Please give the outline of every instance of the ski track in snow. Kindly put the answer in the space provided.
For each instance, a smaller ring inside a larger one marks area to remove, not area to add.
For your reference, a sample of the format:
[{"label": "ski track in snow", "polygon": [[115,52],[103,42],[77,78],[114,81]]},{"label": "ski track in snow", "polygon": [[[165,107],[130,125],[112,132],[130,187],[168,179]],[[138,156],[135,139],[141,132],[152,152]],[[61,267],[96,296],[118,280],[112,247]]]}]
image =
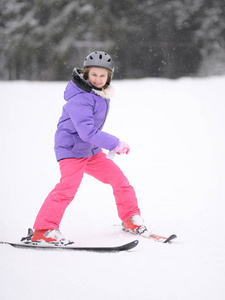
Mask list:
[{"label": "ski track in snow", "polygon": [[[91,177],[85,176],[75,199],[68,208],[61,224],[61,232],[80,246],[106,246],[119,245],[136,239],[140,241],[138,246],[131,251],[111,254],[107,253],[38,251],[15,249],[7,245],[0,245],[0,264],[1,300],[36,299],[118,300],[122,299],[163,300],[225,300],[225,252],[224,225],[225,138],[225,77],[212,77],[210,78],[182,78],[177,80],[159,79],[123,80],[113,82],[116,92],[115,96],[111,99],[111,108],[104,130],[117,136],[131,146],[131,153],[127,156],[116,156],[115,161],[122,169],[136,190],[142,214],[149,229],[156,234],[166,235],[176,233],[179,238],[172,244],[163,244],[137,237],[122,231],[117,214],[111,187],[101,184]],[[28,227],[32,227],[36,215],[43,201],[59,179],[59,172],[53,150],[55,129],[64,103],[63,96],[66,82],[42,82],[13,81],[0,83],[1,95],[0,128],[1,147],[0,151],[1,169],[0,173],[2,197],[0,215],[0,240],[17,241],[27,233]]]}]

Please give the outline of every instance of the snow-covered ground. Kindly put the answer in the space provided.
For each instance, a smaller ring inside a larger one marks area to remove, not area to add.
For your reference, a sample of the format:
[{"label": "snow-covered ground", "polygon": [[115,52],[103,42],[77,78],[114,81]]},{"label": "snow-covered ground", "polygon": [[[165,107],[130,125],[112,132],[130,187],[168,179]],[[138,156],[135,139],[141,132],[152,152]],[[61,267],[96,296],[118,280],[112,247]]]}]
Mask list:
[{"label": "snow-covered ground", "polygon": [[[120,166],[135,188],[143,216],[149,229],[156,233],[165,235],[176,233],[178,238],[175,244],[162,244],[141,238],[138,246],[131,251],[112,254],[101,254],[86,252],[39,251],[15,249],[6,245],[0,245],[0,300],[37,299],[118,300],[122,299],[161,300],[225,300],[225,221],[224,217],[225,203],[225,77],[214,77],[205,79],[195,79],[189,78],[176,80],[150,79],[114,81],[115,97],[111,99],[111,110],[104,130],[116,135],[131,145],[131,155],[116,157],[115,162]],[[59,172],[53,151],[54,134],[64,101],[63,94],[66,82],[0,82],[1,97],[0,124],[0,181],[1,187],[0,240],[18,241],[20,237],[26,235],[28,227],[32,227],[35,217],[43,201],[59,179]],[[120,224],[117,214],[111,187],[100,183],[86,175],[76,197],[68,208],[64,216],[61,226],[62,233],[80,246],[91,245],[118,245],[137,239],[132,235],[124,233],[116,224]]]}]

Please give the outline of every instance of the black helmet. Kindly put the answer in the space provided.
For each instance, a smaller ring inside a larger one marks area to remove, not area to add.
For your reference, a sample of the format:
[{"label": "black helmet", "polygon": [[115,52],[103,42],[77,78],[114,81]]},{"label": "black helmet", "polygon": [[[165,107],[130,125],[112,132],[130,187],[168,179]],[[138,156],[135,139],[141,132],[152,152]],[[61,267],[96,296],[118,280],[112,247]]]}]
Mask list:
[{"label": "black helmet", "polygon": [[100,67],[105,68],[113,72],[114,72],[114,64],[111,57],[106,53],[102,51],[97,51],[90,53],[85,59],[83,65],[84,69],[86,67]]}]

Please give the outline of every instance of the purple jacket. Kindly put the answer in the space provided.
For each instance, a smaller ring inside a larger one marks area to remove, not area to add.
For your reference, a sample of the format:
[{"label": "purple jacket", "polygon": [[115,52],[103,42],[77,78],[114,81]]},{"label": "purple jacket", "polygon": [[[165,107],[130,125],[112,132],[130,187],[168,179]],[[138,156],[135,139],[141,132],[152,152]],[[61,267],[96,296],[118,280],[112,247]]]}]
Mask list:
[{"label": "purple jacket", "polygon": [[63,111],[58,123],[55,138],[55,151],[57,160],[68,158],[77,158],[90,157],[95,154],[96,154],[103,148],[109,150],[115,149],[117,147],[119,140],[118,138],[105,132],[101,131],[104,125],[109,109],[110,100],[99,95],[97,95],[104,91],[94,91],[92,86],[83,79],[80,75],[80,69],[74,69],[73,78],[68,84],[64,93],[64,97],[67,102],[63,107]]}]

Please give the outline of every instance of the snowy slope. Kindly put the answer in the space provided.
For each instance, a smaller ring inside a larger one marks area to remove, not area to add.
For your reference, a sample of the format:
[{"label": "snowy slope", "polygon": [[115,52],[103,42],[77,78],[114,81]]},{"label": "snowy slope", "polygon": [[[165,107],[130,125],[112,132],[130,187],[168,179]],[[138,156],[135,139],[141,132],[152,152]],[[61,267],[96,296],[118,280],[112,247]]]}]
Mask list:
[{"label": "snowy slope", "polygon": [[[112,300],[116,299],[169,300],[209,300],[214,299],[221,300],[225,299],[225,238],[224,204],[225,184],[225,142],[224,138],[225,126],[225,76],[203,79],[193,79],[189,78],[176,80],[150,79],[114,81],[116,94],[111,103],[111,110],[104,130],[116,135],[131,145],[131,155],[114,158],[125,173],[136,190],[143,216],[148,226],[154,233],[165,234],[175,233],[179,236],[175,244],[167,245],[141,239],[139,245],[133,251],[114,254],[104,254],[73,252],[49,252],[13,249],[6,245],[0,245],[0,300],[29,299],[45,299]],[[53,140],[57,122],[63,105],[63,93],[66,83],[62,82],[41,83],[37,82],[0,82],[1,95],[0,126],[0,160],[1,165],[0,178],[2,194],[0,216],[0,240],[17,240],[26,233],[28,227],[32,227],[36,215],[44,199],[59,179],[59,172],[53,149]],[[74,240],[77,245],[118,245],[135,239],[137,237],[122,232],[120,227],[114,225],[119,224],[111,188],[98,182],[92,178],[85,176],[76,198],[66,211],[61,226],[62,233],[67,237]]]}]

